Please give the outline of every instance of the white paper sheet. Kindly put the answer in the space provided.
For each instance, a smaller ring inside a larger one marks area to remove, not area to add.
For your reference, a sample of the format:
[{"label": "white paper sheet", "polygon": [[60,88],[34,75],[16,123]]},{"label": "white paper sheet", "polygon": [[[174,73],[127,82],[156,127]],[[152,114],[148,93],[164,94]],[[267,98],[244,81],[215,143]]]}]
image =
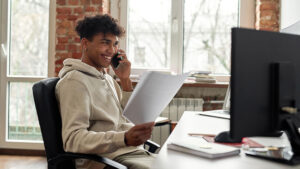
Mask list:
[{"label": "white paper sheet", "polygon": [[128,118],[132,122],[135,124],[140,124],[155,121],[155,120],[176,94],[184,82],[184,80],[188,77],[188,73],[181,75],[169,75],[157,72],[150,71],[145,73],[141,78],[140,81],[135,88],[124,110],[124,116]]}]

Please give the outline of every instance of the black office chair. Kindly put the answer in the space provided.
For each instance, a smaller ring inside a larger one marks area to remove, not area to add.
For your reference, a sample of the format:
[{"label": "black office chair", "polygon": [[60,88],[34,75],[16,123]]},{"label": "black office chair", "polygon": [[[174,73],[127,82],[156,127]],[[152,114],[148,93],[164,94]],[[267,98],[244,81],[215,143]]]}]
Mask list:
[{"label": "black office chair", "polygon": [[[119,163],[107,158],[96,155],[76,153],[65,152],[63,148],[62,136],[61,132],[62,128],[61,119],[57,102],[55,95],[55,87],[59,79],[60,78],[49,78],[34,84],[32,89],[39,122],[41,130],[48,163],[48,169],[75,169],[75,159],[80,159],[78,158],[93,160],[104,164],[111,167],[121,169],[126,169],[127,167]],[[161,146],[155,143],[148,140],[145,144],[149,146],[149,151],[153,153]]]}]

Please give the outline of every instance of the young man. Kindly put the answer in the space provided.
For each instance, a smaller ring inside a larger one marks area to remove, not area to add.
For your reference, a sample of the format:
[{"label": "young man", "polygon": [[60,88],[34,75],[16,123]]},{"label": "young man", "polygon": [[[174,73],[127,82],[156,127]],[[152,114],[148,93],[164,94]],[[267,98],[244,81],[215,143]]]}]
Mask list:
[{"label": "young man", "polygon": [[[59,73],[60,79],[56,87],[56,95],[59,102],[62,121],[62,132],[63,144],[65,151],[72,152],[92,154],[96,154],[113,159],[131,168],[150,168],[151,164],[154,159],[154,155],[143,149],[142,145],[146,140],[150,138],[154,123],[152,122],[135,126],[126,119],[122,113],[133,89],[131,81],[129,78],[131,66],[124,51],[118,48],[118,39],[124,35],[124,29],[117,24],[116,20],[107,15],[98,15],[93,17],[88,17],[78,22],[76,30],[80,37],[83,51],[81,60],[73,59],[65,59],[63,68]],[[111,57],[118,52],[122,59],[118,67],[113,69],[115,73],[120,79],[121,88],[115,80],[103,70],[111,65]],[[77,168],[104,168],[103,164],[90,161],[77,162]]]}]

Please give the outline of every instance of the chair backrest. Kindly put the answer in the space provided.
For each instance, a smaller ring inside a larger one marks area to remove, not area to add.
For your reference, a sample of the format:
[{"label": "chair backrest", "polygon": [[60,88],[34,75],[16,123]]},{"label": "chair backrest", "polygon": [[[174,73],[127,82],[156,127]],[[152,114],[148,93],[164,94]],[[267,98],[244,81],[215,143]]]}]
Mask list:
[{"label": "chair backrest", "polygon": [[34,84],[32,88],[33,90],[33,94],[36,108],[39,122],[41,130],[47,157],[48,160],[58,155],[59,154],[64,153],[61,131],[62,127],[61,122],[61,118],[58,107],[57,101],[55,95],[55,87],[59,79],[60,78],[49,78],[38,82]]}]

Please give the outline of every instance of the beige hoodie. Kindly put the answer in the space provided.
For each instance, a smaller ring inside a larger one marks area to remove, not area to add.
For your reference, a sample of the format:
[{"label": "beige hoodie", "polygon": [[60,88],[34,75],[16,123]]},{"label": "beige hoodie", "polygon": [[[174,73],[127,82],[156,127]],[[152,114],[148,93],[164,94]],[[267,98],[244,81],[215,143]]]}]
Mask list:
[{"label": "beige hoodie", "polygon": [[[72,152],[92,154],[97,154],[112,159],[117,156],[143,148],[141,147],[130,147],[125,145],[124,140],[125,131],[129,130],[133,125],[123,116],[122,112],[131,94],[131,92],[122,91],[116,81],[109,75],[99,71],[93,67],[76,59],[67,59],[63,62],[64,66],[59,73],[59,77],[61,78],[56,86],[56,96],[60,106],[60,110],[62,121],[62,133],[63,145],[66,152]],[[87,166],[88,162],[83,165]],[[86,167],[90,169],[94,167]]]}]

